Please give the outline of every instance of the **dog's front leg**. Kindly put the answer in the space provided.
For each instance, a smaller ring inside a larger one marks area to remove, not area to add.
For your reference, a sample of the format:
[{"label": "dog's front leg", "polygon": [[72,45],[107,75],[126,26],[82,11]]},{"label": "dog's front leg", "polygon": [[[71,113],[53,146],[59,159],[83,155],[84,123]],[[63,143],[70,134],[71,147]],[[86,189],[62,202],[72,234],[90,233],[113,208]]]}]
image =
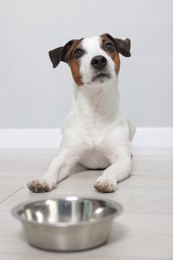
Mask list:
[{"label": "dog's front leg", "polygon": [[57,183],[58,182],[59,182],[63,179],[68,176],[70,169],[79,161],[79,157],[76,152],[75,154],[75,149],[71,149],[66,148],[62,149],[58,156],[54,159],[50,165],[48,172],[43,176],[40,178],[30,180],[27,185],[29,189],[33,192],[46,192],[51,190],[56,187]]},{"label": "dog's front leg", "polygon": [[129,176],[131,172],[132,168],[132,164],[131,155],[128,153],[121,153],[117,155],[117,153],[115,153],[115,156],[111,155],[111,158],[108,157],[111,163],[111,166],[106,169],[100,177],[98,177],[94,185],[95,189],[99,191],[100,192],[108,192],[106,193],[114,192],[117,188],[117,182],[119,182],[123,180]]}]

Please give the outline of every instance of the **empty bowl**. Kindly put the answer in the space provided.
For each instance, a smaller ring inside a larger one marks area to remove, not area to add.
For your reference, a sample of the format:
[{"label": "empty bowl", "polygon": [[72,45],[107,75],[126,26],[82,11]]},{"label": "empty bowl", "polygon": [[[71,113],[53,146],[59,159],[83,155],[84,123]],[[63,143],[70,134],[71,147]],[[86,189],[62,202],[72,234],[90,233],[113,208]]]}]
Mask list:
[{"label": "empty bowl", "polygon": [[68,196],[70,197],[60,198],[48,199],[23,203],[12,209],[13,216],[20,220],[23,226],[24,232],[27,239],[30,244],[38,248],[57,251],[75,251],[93,248],[101,245],[107,242],[111,229],[112,224],[114,217],[120,214],[122,207],[114,201],[95,198],[84,198]]}]

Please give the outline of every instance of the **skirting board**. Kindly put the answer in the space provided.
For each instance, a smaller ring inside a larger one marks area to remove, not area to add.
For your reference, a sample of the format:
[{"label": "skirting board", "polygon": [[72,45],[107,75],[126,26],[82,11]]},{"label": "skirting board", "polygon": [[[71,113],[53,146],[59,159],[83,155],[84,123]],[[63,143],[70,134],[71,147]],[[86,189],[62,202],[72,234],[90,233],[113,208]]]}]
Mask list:
[{"label": "skirting board", "polygon": [[[61,129],[0,129],[0,149],[6,148],[10,148],[8,149],[14,148],[18,149],[19,148],[58,148],[60,144],[61,140]],[[166,128],[137,128],[136,134],[132,142],[132,147],[137,148],[173,148],[173,127]]]}]

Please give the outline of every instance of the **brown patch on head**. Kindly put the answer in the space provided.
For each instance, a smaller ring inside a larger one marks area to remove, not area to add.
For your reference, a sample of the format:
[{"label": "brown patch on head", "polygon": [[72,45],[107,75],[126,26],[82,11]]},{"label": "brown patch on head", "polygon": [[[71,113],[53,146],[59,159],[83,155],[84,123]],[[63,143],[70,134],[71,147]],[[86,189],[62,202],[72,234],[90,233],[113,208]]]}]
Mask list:
[{"label": "brown patch on head", "polygon": [[111,57],[115,64],[115,71],[117,75],[118,75],[120,68],[120,60],[118,51],[114,41],[112,37],[107,34],[103,34],[102,36],[101,34],[101,48]]},{"label": "brown patch on head", "polygon": [[73,40],[70,47],[66,53],[65,55],[65,59],[68,64],[70,67],[74,80],[78,86],[79,86],[83,85],[82,76],[81,78],[80,69],[80,62],[79,58],[82,56],[84,51],[80,48],[80,44],[82,40],[82,39],[78,40]]}]

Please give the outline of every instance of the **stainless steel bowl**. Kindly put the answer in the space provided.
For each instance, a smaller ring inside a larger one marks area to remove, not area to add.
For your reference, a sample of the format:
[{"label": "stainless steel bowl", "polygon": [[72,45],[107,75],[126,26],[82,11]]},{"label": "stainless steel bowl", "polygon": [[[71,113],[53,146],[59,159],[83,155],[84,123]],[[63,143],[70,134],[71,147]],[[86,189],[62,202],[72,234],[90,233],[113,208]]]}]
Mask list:
[{"label": "stainless steel bowl", "polygon": [[114,217],[118,215],[121,211],[121,206],[116,202],[108,200],[103,200],[96,198],[64,197],[66,198],[45,199],[47,200],[34,201],[21,204],[12,209],[13,216],[20,220],[23,226],[26,237],[29,243],[39,248],[58,251],[72,251],[83,250],[99,246],[107,242]]}]

